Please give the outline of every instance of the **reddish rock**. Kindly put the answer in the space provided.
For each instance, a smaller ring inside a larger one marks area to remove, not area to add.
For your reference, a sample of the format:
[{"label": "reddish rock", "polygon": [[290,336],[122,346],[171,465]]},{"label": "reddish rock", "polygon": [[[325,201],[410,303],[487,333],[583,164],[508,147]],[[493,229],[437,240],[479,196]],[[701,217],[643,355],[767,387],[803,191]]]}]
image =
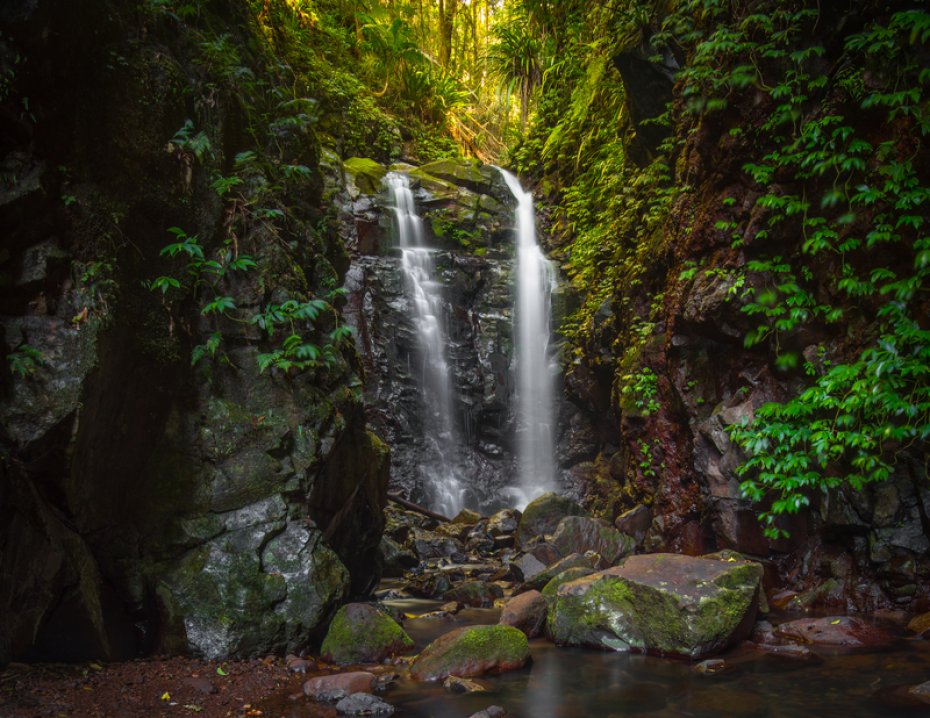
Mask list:
[{"label": "reddish rock", "polygon": [[531,590],[512,598],[503,608],[500,619],[500,624],[514,627],[520,630],[529,638],[533,638],[541,634],[546,621],[547,611],[547,602],[539,591]]},{"label": "reddish rock", "polygon": [[489,673],[499,673],[521,668],[528,662],[530,655],[526,636],[516,628],[499,625],[480,625],[457,629],[441,636],[426,647],[410,666],[410,676],[417,681],[442,680],[448,676],[473,677]]},{"label": "reddish rock", "polygon": [[803,644],[857,647],[884,645],[893,642],[893,637],[884,630],[868,624],[858,618],[845,616],[833,616],[831,617],[801,619],[781,624],[775,628],[775,635],[779,638]]},{"label": "reddish rock", "polygon": [[344,691],[347,696],[357,692],[370,692],[376,687],[377,680],[375,675],[369,672],[357,671],[352,672],[316,677],[307,680],[303,685],[304,694],[311,698],[315,698],[320,695],[333,693],[337,691]]}]

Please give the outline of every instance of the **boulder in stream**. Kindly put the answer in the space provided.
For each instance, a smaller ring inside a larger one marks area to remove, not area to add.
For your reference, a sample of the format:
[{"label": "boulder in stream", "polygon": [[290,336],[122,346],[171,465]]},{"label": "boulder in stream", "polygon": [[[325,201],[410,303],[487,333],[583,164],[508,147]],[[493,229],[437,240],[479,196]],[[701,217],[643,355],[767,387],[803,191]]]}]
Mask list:
[{"label": "boulder in stream", "polygon": [[496,625],[477,625],[454,630],[441,636],[426,647],[410,666],[411,677],[418,681],[429,681],[442,680],[451,675],[462,677],[474,677],[489,673],[500,673],[521,668],[528,662],[530,656],[527,638],[521,631],[510,626]]},{"label": "boulder in stream", "polygon": [[358,692],[372,691],[378,683],[376,676],[370,672],[356,671],[345,673],[315,677],[308,680],[303,684],[303,691],[305,695],[316,700],[326,700],[338,694],[346,695]]},{"label": "boulder in stream", "polygon": [[409,652],[414,646],[413,641],[395,620],[377,606],[367,603],[351,603],[340,608],[331,622],[326,636],[321,647],[321,655],[325,660],[342,665],[356,663],[376,663],[396,654]]},{"label": "boulder in stream", "polygon": [[748,635],[756,618],[760,586],[763,570],[760,564],[748,561],[725,562],[670,554],[629,556],[621,565],[561,585],[549,612],[548,629],[554,641],[561,645],[584,645],[622,651],[630,650],[700,659],[741,641]]},{"label": "boulder in stream", "polygon": [[558,495],[550,492],[542,495],[535,499],[526,506],[520,520],[516,536],[518,545],[526,545],[534,536],[543,536],[554,532],[563,518],[575,515],[585,515],[584,509],[571,498]]},{"label": "boulder in stream", "polygon": [[607,523],[596,519],[579,516],[567,516],[560,521],[552,538],[552,543],[565,555],[592,551],[602,556],[608,565],[614,565],[623,557],[633,552],[635,548],[635,539],[622,533]]}]

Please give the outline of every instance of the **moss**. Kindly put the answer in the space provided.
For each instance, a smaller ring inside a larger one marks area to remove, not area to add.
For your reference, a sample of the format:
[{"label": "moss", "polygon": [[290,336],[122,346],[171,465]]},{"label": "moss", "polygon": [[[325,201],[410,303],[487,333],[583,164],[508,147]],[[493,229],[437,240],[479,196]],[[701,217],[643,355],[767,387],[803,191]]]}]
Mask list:
[{"label": "moss", "polygon": [[541,592],[548,604],[552,604],[556,598],[558,588],[565,583],[590,575],[594,573],[594,569],[582,566],[577,566],[565,570],[559,573],[548,581],[543,588]]},{"label": "moss", "polygon": [[389,656],[408,651],[413,648],[413,641],[400,625],[378,607],[368,604],[349,604],[339,609],[333,619],[321,647],[321,655],[333,662],[343,664],[366,662],[377,662]]},{"label": "moss", "polygon": [[436,680],[451,675],[466,677],[512,669],[524,665],[529,658],[529,647],[526,635],[517,628],[503,625],[480,625],[457,630],[441,637],[424,649],[411,668],[412,675],[418,680]]},{"label": "moss", "polygon": [[382,180],[387,172],[387,168],[372,159],[356,157],[352,157],[343,162],[346,173],[350,175],[359,191],[365,194],[375,194],[380,191]]}]

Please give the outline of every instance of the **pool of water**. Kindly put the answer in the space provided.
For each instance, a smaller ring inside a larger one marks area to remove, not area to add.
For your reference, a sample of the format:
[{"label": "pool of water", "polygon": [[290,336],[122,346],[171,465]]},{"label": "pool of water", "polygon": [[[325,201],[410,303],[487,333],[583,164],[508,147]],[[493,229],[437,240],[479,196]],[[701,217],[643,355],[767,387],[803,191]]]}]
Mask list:
[{"label": "pool of water", "polygon": [[[382,696],[398,710],[394,715],[415,718],[465,718],[490,705],[503,706],[513,718],[636,718],[750,716],[777,718],[829,718],[930,716],[930,705],[919,703],[905,692],[907,687],[930,680],[930,642],[902,638],[882,650],[814,648],[812,659],[801,659],[770,655],[743,646],[725,653],[726,669],[716,674],[698,674],[691,662],[639,655],[557,647],[541,639],[531,641],[532,664],[521,670],[477,679],[489,692],[466,695],[449,694],[440,684],[419,684],[402,678]],[[419,649],[449,630],[469,624],[497,623],[499,610],[469,609],[449,618],[408,618],[404,625]],[[386,602],[409,616],[436,609],[438,602],[406,600]],[[322,715],[313,703],[290,706],[289,718]]]}]

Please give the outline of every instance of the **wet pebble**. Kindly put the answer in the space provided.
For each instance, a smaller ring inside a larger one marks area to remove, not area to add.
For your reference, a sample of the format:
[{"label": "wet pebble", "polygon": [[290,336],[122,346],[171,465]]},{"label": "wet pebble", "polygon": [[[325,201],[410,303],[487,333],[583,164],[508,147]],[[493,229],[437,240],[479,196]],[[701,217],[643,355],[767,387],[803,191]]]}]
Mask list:
[{"label": "wet pebble", "polygon": [[359,692],[343,698],[337,702],[336,707],[337,712],[344,715],[393,715],[395,708],[374,695],[362,692]]},{"label": "wet pebble", "polygon": [[492,705],[485,709],[471,715],[469,718],[504,718],[508,713],[500,706]]},{"label": "wet pebble", "polygon": [[469,693],[486,692],[486,688],[479,683],[471,680],[449,675],[443,682],[443,687],[448,691],[454,693]]},{"label": "wet pebble", "polygon": [[726,662],[722,659],[708,659],[695,664],[692,668],[692,670],[700,674],[712,674],[722,672],[726,667]]}]

